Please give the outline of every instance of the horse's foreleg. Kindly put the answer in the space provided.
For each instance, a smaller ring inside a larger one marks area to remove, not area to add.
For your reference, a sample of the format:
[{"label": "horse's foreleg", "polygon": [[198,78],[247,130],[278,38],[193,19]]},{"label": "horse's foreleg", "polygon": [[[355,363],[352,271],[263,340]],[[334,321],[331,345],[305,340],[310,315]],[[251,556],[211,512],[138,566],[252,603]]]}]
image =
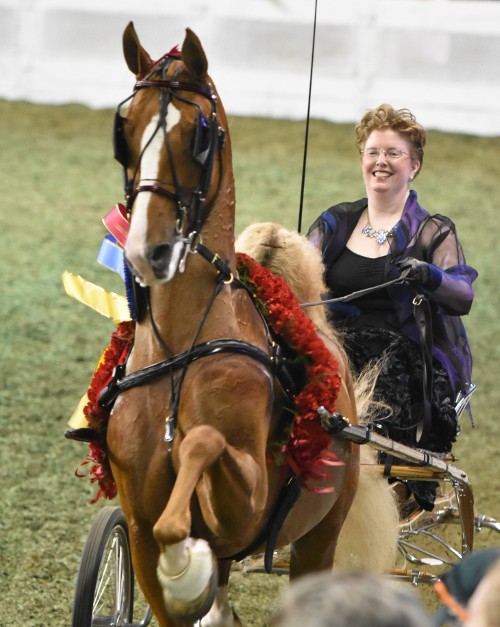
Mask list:
[{"label": "horse's foreleg", "polygon": [[145,528],[133,523],[129,523],[130,547],[133,555],[134,573],[143,592],[158,622],[161,627],[169,627],[175,624],[167,615],[161,586],[156,576],[155,569],[151,566],[157,563],[159,552],[159,548],[152,535],[150,529]]},{"label": "horse's foreleg", "polygon": [[167,505],[153,529],[154,536],[161,547],[172,545],[182,541],[191,534],[191,498],[196,489],[203,515],[203,520],[214,536],[222,540],[237,538],[243,546],[228,549],[234,553],[243,547],[254,531],[254,520],[260,516],[267,497],[267,482],[262,480],[265,472],[265,460],[263,456],[260,467],[251,454],[228,444],[224,436],[216,429],[207,425],[202,425],[189,430],[179,448],[179,469],[175,484]]},{"label": "horse's foreleg", "polygon": [[163,595],[169,614],[187,620],[195,620],[203,616],[209,609],[214,599],[217,580],[214,557],[207,541],[189,538],[191,527],[190,501],[200,477],[223,453],[226,445],[225,439],[217,430],[204,426],[194,428],[188,433],[179,447],[179,469],[174,488],[165,509],[153,529],[153,534],[162,551],[158,562],[157,575],[163,591]]},{"label": "horse's foreleg", "polygon": [[153,529],[154,536],[160,546],[172,545],[182,541],[189,536],[191,529],[191,520],[190,503],[197,484],[204,471],[213,464],[223,453],[226,447],[226,441],[223,435],[215,429],[208,426],[198,426],[187,433],[179,448],[179,469],[175,484],[166,507]]},{"label": "horse's foreleg", "polygon": [[[245,539],[245,535],[254,532],[249,522],[260,513],[262,500],[267,494],[267,487],[263,491],[259,478],[262,474],[251,455],[227,444],[225,437],[216,429],[207,425],[201,425],[189,430],[179,447],[179,468],[175,484],[166,507],[153,528],[153,534],[161,549],[157,573],[169,613],[184,619],[200,618],[208,611],[215,595],[215,585],[217,578],[214,566],[214,557],[208,543],[203,540],[190,538],[192,520],[191,507],[192,496],[196,490],[205,523],[217,537],[234,537],[236,528],[236,537]],[[214,490],[214,486],[219,486],[218,491]]]}]

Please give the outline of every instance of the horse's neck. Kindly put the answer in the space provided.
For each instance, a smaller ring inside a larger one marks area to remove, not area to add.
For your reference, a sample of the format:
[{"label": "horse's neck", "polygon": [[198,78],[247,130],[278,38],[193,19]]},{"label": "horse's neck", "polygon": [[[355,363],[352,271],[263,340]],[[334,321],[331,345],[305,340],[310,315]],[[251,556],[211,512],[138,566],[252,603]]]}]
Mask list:
[{"label": "horse's neck", "polygon": [[[178,272],[170,282],[150,287],[150,307],[151,317],[146,316],[143,322],[137,327],[136,342],[147,348],[150,358],[159,357],[161,348],[157,338],[158,334],[170,352],[176,354],[188,349],[193,341],[197,343],[223,337],[239,337],[242,319],[246,316],[241,312],[249,306],[234,287],[219,282],[216,267],[199,254],[188,254],[184,273]],[[227,262],[231,272],[235,273],[236,256],[234,246],[234,198],[233,187],[226,185],[225,192],[220,202],[214,202],[202,234],[202,242],[210,252],[217,255],[223,262]]]},{"label": "horse's neck", "polygon": [[200,264],[191,259],[193,269],[175,278],[172,282],[152,288],[150,294],[150,313],[138,326],[136,332],[136,344],[141,345],[146,363],[157,361],[165,356],[164,349],[173,355],[186,351],[194,344],[200,344],[206,341],[228,337],[248,340],[241,331],[241,323],[244,318],[242,303],[242,290],[237,290],[229,285],[218,283],[215,270],[207,261],[195,259],[207,265],[208,272],[199,271]]}]

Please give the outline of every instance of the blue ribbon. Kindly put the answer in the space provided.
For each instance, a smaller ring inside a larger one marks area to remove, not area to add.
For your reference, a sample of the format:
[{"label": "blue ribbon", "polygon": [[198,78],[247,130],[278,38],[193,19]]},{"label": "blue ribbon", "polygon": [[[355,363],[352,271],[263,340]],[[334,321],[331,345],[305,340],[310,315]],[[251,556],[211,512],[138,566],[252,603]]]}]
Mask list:
[{"label": "blue ribbon", "polygon": [[110,234],[107,234],[103,239],[97,258],[98,263],[117,273],[125,280],[124,271],[124,256],[123,249],[117,244],[117,240]]}]

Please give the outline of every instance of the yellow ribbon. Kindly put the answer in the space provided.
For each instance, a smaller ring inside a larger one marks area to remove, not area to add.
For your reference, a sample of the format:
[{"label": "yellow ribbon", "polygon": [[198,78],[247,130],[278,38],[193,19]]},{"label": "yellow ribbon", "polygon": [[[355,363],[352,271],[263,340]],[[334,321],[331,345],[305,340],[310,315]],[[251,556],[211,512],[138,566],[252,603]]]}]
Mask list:
[{"label": "yellow ribbon", "polygon": [[[67,295],[88,306],[102,315],[112,319],[115,324],[130,320],[130,314],[126,298],[113,292],[109,292],[75,274],[65,271],[62,275],[62,281]],[[88,427],[87,419],[82,411],[88,402],[87,392],[81,399],[68,422],[69,426],[73,429]],[[99,367],[104,354],[104,351],[97,363],[95,370]]]},{"label": "yellow ribbon", "polygon": [[112,319],[115,324],[130,320],[130,314],[126,298],[113,292],[109,292],[75,274],[65,271],[62,275],[62,281],[67,295],[88,306],[102,315]]},{"label": "yellow ribbon", "polygon": [[89,426],[86,417],[83,412],[84,407],[88,404],[88,397],[86,392],[85,395],[81,399],[79,403],[68,421],[68,425],[73,429],[87,428]]},{"label": "yellow ribbon", "polygon": [[[68,424],[72,429],[76,429],[88,427],[87,419],[83,412],[85,407],[89,401],[87,393],[86,392],[78,404],[69,420],[68,419]],[[94,373],[95,373],[103,361],[106,348],[102,353],[94,369]]]}]

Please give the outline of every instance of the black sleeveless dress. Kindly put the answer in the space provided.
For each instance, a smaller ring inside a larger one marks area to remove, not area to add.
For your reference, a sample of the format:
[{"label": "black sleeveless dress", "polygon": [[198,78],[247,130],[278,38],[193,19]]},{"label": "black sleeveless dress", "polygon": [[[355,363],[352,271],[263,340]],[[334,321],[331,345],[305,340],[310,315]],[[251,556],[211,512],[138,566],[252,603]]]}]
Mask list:
[{"label": "black sleeveless dress", "polygon": [[[382,289],[352,301],[355,307],[346,307],[342,314],[337,313],[332,322],[342,333],[346,349],[354,371],[359,372],[368,364],[382,359],[382,368],[376,384],[375,397],[390,407],[390,412],[381,410],[376,420],[382,435],[413,447],[417,446],[435,452],[449,452],[458,432],[452,389],[446,372],[435,358],[433,362],[432,427],[425,441],[416,442],[416,426],[422,417],[423,366],[420,346],[394,329],[389,322],[392,307],[387,290]],[[328,270],[326,278],[333,297],[340,297],[356,291],[385,283],[384,272],[385,257],[367,258],[345,248],[337,260]],[[424,481],[408,481],[407,485],[420,505],[429,511],[433,508],[437,483]]]}]

